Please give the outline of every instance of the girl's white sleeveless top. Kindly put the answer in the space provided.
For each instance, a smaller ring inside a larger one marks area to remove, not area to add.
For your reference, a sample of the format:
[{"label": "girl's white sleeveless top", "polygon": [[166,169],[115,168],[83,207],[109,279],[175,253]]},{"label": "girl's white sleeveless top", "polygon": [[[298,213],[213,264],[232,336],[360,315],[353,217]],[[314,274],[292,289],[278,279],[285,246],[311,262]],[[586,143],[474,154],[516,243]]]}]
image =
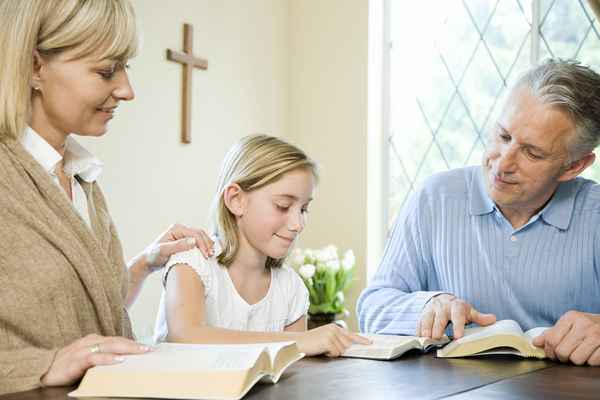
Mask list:
[{"label": "girl's white sleeveless top", "polygon": [[154,333],[154,341],[158,343],[166,340],[168,332],[166,316],[165,297],[166,280],[172,267],[178,264],[184,264],[190,266],[198,275],[202,281],[205,289],[205,299],[206,321],[207,325],[221,328],[244,331],[278,332],[307,314],[309,305],[309,297],[308,292],[302,280],[294,270],[286,266],[271,269],[271,280],[269,289],[265,297],[255,304],[248,304],[238,293],[229,275],[227,268],[219,264],[215,258],[219,251],[215,247],[215,256],[206,260],[199,249],[195,248],[188,251],[177,253],[170,258],[163,271],[163,288]]}]

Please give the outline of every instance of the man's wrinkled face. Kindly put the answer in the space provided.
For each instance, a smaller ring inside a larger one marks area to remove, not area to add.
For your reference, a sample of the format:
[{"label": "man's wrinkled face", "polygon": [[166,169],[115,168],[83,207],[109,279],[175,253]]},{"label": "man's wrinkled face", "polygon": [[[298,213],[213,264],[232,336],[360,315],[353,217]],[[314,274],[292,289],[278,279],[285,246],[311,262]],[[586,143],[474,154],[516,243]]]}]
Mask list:
[{"label": "man's wrinkled face", "polygon": [[528,88],[522,87],[514,90],[509,97],[500,117],[490,133],[488,145],[483,159],[484,175],[488,192],[493,201],[502,209],[520,209],[535,210],[541,208],[552,195],[560,182],[565,179],[563,173],[569,160],[567,145],[575,133],[575,126],[567,114],[553,106],[542,103]]}]

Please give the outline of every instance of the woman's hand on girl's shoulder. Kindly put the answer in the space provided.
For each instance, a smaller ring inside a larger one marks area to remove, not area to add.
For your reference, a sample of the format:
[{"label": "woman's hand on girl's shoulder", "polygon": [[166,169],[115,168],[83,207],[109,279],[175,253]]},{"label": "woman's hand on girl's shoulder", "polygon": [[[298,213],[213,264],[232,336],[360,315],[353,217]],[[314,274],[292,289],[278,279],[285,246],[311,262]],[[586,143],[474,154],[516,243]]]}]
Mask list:
[{"label": "woman's hand on girl's shoulder", "polygon": [[371,344],[370,340],[355,333],[351,332],[346,329],[342,328],[336,324],[332,323],[307,331],[301,335],[297,342],[300,351],[305,353],[309,356],[324,354],[329,357],[339,357],[352,343],[367,344]]},{"label": "woman's hand on girl's shoulder", "polygon": [[122,355],[131,354],[142,354],[151,351],[152,348],[123,337],[108,337],[91,334],[77,340],[58,351],[49,369],[40,379],[42,386],[65,386],[73,384],[79,380],[89,368],[98,365],[109,365],[119,363],[123,361]]},{"label": "woman's hand on girl's shoulder", "polygon": [[212,256],[214,252],[213,249],[214,243],[210,238],[206,232],[200,229],[192,228],[179,224],[172,225],[150,245],[149,245],[144,252],[149,271],[153,271],[162,268],[171,256],[176,253],[189,250],[196,247],[201,251],[205,258]]}]

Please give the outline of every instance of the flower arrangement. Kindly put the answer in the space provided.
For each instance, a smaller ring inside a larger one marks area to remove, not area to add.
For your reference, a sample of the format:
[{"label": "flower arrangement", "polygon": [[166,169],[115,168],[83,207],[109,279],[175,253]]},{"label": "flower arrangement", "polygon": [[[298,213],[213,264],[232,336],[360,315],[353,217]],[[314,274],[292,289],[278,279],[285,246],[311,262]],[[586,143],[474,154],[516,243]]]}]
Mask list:
[{"label": "flower arrangement", "polygon": [[329,245],[321,249],[294,249],[288,261],[301,277],[308,290],[310,301],[309,314],[338,314],[349,315],[344,306],[344,292],[351,284],[355,266],[356,260],[352,250],[347,250],[341,259],[337,248],[333,245]]}]

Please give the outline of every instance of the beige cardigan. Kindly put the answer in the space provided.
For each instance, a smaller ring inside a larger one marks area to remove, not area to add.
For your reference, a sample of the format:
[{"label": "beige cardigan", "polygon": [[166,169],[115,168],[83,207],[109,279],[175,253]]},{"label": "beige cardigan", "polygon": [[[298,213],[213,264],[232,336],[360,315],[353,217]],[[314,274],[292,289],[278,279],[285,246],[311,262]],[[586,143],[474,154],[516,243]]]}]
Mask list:
[{"label": "beige cardigan", "polygon": [[40,377],[48,370],[58,349],[88,334],[132,337],[131,327],[124,304],[127,288],[127,273],[123,258],[122,249],[103,196],[97,184],[81,183],[88,200],[92,230],[82,219],[61,190],[44,170],[16,140],[0,141],[0,394],[31,389],[40,385]]}]

